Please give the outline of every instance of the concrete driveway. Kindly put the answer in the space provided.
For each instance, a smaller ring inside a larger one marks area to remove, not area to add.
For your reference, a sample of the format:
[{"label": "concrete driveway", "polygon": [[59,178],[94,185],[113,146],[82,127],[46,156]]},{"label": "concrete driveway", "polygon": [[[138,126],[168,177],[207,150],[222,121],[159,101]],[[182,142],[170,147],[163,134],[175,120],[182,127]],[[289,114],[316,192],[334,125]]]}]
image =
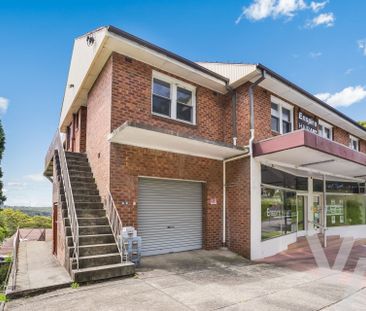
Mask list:
[{"label": "concrete driveway", "polygon": [[364,278],[359,277],[352,279],[352,273],[321,269],[313,269],[309,271],[301,272],[267,263],[253,263],[226,250],[210,251],[196,251],[143,258],[143,264],[138,270],[136,277],[127,279],[123,279],[85,286],[75,289],[68,288],[34,297],[16,300],[7,303],[6,310],[147,310],[267,310],[294,310],[298,311],[315,310],[366,310],[366,292]]}]

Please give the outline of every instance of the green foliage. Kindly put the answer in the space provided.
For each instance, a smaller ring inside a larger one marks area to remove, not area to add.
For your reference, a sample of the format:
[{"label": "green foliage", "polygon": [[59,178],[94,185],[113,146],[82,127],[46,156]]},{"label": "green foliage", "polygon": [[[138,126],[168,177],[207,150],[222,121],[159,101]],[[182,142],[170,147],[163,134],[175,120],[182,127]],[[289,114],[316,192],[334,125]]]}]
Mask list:
[{"label": "green foliage", "polygon": [[358,121],[358,125],[359,124],[364,127],[366,128],[366,121]]},{"label": "green foliage", "polygon": [[7,302],[8,301],[6,295],[2,293],[0,293],[0,302]]},{"label": "green foliage", "polygon": [[80,283],[74,282],[71,284],[71,288],[75,289],[79,288],[80,285],[78,284]]},{"label": "green foliage", "polygon": [[0,241],[5,240],[3,239],[12,235],[16,232],[17,228],[51,228],[52,224],[51,217],[39,216],[34,216],[32,217],[18,210],[14,210],[10,208],[6,208],[0,211]]},{"label": "green foliage", "polygon": [[[7,278],[8,271],[11,267],[11,266],[9,262],[5,262],[0,264],[0,289],[3,290],[6,286],[6,276]],[[0,296],[0,302],[3,301]]]},{"label": "green foliage", "polygon": [[[1,164],[1,162],[5,148],[5,133],[0,119],[0,166]],[[0,167],[0,206],[2,206],[6,199],[6,197],[3,192],[3,184],[2,179],[3,175],[1,166]]]}]

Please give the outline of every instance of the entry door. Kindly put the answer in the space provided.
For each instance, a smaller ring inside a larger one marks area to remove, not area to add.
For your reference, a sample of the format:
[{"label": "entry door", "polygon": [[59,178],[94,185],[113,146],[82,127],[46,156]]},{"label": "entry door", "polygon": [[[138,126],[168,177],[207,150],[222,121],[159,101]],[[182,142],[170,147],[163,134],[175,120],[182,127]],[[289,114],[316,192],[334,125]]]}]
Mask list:
[{"label": "entry door", "polygon": [[298,194],[297,197],[297,227],[298,235],[305,235],[307,228],[307,210],[308,206],[307,201],[308,200],[307,195]]},{"label": "entry door", "polygon": [[314,194],[313,197],[313,211],[312,209],[313,215],[313,229],[318,230],[319,232],[321,231],[320,228],[323,224],[322,214],[323,210],[323,196],[320,194]]},{"label": "entry door", "polygon": [[153,255],[183,251],[198,249],[202,249],[202,184],[197,182],[192,182],[143,178],[139,179],[138,200],[138,233],[142,238],[142,256]]}]

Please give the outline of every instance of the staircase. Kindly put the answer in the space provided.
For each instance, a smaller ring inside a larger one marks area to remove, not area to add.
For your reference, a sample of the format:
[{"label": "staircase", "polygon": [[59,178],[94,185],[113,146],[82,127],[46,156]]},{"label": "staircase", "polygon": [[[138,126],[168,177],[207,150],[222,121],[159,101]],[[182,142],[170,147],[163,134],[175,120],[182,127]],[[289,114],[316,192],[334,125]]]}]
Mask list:
[{"label": "staircase", "polygon": [[[62,211],[66,232],[66,245],[68,246],[69,266],[69,270],[72,277],[76,282],[88,282],[130,275],[134,275],[135,269],[134,263],[128,262],[123,262],[113,234],[104,208],[86,155],[78,153],[65,152],[67,165],[74,199],[79,229],[79,269],[77,269],[77,261],[73,258],[74,248],[73,241],[69,218],[62,181],[60,183],[60,198],[62,207]],[[56,154],[56,161],[57,179],[62,180],[59,160]]]}]

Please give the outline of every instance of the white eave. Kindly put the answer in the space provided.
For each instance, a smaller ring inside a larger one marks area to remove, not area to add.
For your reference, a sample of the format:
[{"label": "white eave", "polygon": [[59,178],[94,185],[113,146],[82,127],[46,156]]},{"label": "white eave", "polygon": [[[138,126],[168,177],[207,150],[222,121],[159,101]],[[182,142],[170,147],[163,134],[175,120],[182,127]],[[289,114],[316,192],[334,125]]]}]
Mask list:
[{"label": "white eave", "polygon": [[153,127],[149,125],[132,122],[127,122],[109,134],[108,141],[115,143],[132,146],[170,152],[174,153],[190,155],[191,156],[208,158],[216,160],[223,160],[232,158],[243,155],[249,154],[249,147],[239,148],[232,145],[216,142],[200,138],[184,135],[167,130]]}]

